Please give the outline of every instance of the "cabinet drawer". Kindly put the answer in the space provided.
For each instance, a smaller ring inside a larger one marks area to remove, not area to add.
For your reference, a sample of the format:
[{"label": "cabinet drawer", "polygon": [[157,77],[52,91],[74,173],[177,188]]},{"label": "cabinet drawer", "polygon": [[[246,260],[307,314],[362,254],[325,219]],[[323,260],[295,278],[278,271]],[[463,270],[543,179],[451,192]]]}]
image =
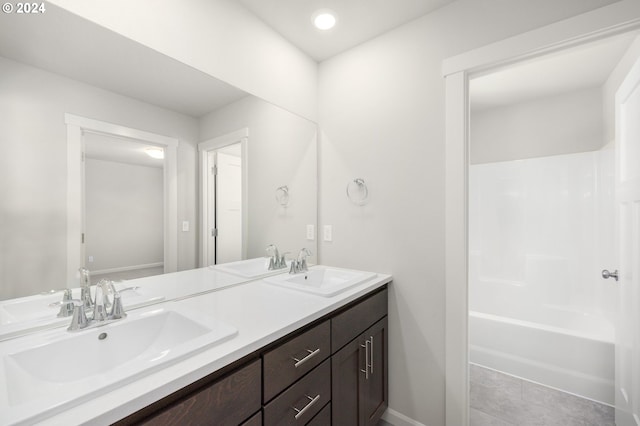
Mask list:
[{"label": "cabinet drawer", "polygon": [[[262,426],[262,412],[259,412],[241,425],[242,426]],[[326,423],[329,424],[331,423]]]},{"label": "cabinet drawer", "polygon": [[263,355],[264,381],[264,400],[269,401],[284,389],[318,365],[330,355],[330,322],[326,321],[299,335]]},{"label": "cabinet drawer", "polygon": [[331,403],[329,403],[306,425],[309,426],[324,426],[331,425]]},{"label": "cabinet drawer", "polygon": [[297,382],[268,404],[264,409],[264,426],[283,425],[304,425],[311,419],[330,401],[331,387],[330,383],[331,379],[330,359],[327,359],[318,367]]},{"label": "cabinet drawer", "polygon": [[347,310],[337,315],[331,319],[331,348],[333,354],[387,314],[387,296],[388,290],[386,289],[368,298]]},{"label": "cabinet drawer", "polygon": [[195,392],[190,396],[142,423],[146,425],[191,425],[208,424],[236,426],[258,411],[261,406],[261,375],[260,360],[256,360],[250,364],[204,388]]}]

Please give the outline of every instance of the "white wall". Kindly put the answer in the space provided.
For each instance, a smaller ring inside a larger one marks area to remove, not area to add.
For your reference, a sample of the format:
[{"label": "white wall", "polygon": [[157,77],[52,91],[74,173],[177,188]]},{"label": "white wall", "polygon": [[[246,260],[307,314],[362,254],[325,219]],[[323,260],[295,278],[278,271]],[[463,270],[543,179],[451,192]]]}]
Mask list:
[{"label": "white wall", "polygon": [[[245,127],[249,128],[248,157],[248,238],[247,257],[252,258],[266,255],[265,249],[268,244],[276,244],[282,252],[291,252],[291,256],[295,256],[302,247],[308,247],[315,255],[310,261],[315,263],[316,243],[306,239],[306,225],[317,223],[317,163],[316,124],[253,96],[248,96],[240,100],[205,116],[200,121],[200,133],[202,141],[230,133]],[[288,185],[290,198],[288,207],[280,206],[276,201],[276,188]]]},{"label": "white wall", "polygon": [[[66,286],[66,129],[63,114],[70,113],[178,138],[178,218],[196,224],[197,212],[196,208],[197,160],[195,144],[198,132],[198,125],[195,119],[5,59],[0,57],[0,137],[0,176],[1,212],[3,234],[0,239],[0,299],[10,298],[32,294],[48,289],[60,288]],[[189,269],[196,266],[197,254],[196,235],[192,226],[192,231],[178,235],[178,269]]]},{"label": "white wall", "polygon": [[229,0],[138,0],[134,2],[127,0],[54,0],[50,2],[125,36],[239,88],[313,120],[317,119],[317,64],[235,1]]},{"label": "white wall", "polygon": [[162,263],[164,259],[164,224],[163,220],[164,178],[162,168],[130,164],[87,158],[85,162],[85,245],[85,265],[93,272],[112,269]]},{"label": "white wall", "polygon": [[603,117],[603,94],[600,86],[505,106],[471,111],[470,120],[471,141],[470,148],[470,163],[475,164],[547,156],[597,150],[605,145]]},{"label": "white wall", "polygon": [[[394,278],[390,294],[390,347],[389,351],[390,409],[429,426],[444,425],[445,399],[444,370],[445,366],[444,193],[445,184],[444,83],[441,73],[442,59],[610,3],[606,1],[558,0],[531,1],[525,0],[460,0],[320,64],[319,78],[320,170],[320,224],[334,225],[334,242],[321,244],[321,261],[326,264],[392,273]],[[370,188],[370,203],[363,207],[353,206],[344,195],[347,182],[356,177],[364,178]]]}]

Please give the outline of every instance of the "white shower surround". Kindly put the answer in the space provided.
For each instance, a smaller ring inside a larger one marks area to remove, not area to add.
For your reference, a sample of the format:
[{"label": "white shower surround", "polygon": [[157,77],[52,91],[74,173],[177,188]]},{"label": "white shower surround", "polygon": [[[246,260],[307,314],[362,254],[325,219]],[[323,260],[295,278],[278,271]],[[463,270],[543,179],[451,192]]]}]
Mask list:
[{"label": "white shower surround", "polygon": [[527,379],[606,403],[613,403],[614,354],[612,321],[615,305],[615,290],[611,283],[600,278],[600,270],[614,264],[613,151],[604,150],[592,152],[474,165],[470,166],[469,249],[470,361]]}]

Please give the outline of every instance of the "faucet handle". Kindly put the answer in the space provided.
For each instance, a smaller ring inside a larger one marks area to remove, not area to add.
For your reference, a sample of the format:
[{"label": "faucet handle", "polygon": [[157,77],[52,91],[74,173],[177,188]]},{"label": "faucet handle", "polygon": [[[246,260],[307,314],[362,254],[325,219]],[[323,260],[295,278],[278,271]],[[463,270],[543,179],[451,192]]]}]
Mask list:
[{"label": "faucet handle", "polygon": [[287,267],[286,256],[288,254],[290,254],[290,252],[285,252],[284,254],[283,252],[278,261],[278,269],[283,269]]},{"label": "faucet handle", "polygon": [[71,316],[74,310],[73,306],[70,302],[73,300],[72,295],[72,289],[65,289],[63,292],[63,298],[61,302],[53,303],[48,306],[53,307],[60,307],[60,310],[57,315],[59,318]]},{"label": "faucet handle", "polygon": [[122,304],[121,295],[124,292],[129,291],[133,291],[139,289],[136,285],[131,287],[124,288],[118,291],[115,291],[112,309],[109,318],[112,319],[119,319],[126,318],[127,315]]},{"label": "faucet handle", "polygon": [[89,321],[86,315],[84,307],[84,301],[77,299],[70,299],[68,300],[64,300],[60,302],[56,302],[49,305],[51,307],[63,306],[67,306],[71,305],[73,308],[73,315],[71,323],[67,329],[69,331],[77,331],[81,329],[85,328],[89,325]]}]

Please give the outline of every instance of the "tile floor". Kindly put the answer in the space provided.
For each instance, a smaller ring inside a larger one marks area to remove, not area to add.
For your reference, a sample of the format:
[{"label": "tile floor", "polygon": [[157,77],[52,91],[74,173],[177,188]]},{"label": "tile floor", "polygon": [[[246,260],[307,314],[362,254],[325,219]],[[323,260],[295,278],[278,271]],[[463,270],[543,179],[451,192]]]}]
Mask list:
[{"label": "tile floor", "polygon": [[614,417],[614,409],[611,407],[495,371],[471,364],[470,369],[470,426],[534,426],[615,426]]}]

